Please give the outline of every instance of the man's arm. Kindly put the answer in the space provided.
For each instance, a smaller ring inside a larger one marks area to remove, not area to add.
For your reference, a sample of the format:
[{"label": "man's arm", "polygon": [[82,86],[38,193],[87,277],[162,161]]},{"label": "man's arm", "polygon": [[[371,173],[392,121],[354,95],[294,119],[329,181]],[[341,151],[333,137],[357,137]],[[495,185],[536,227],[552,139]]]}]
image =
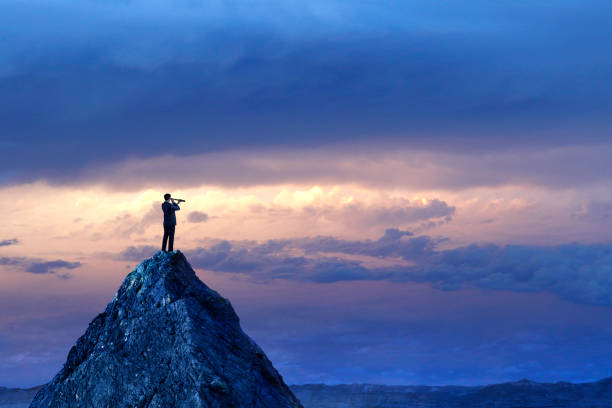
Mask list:
[{"label": "man's arm", "polygon": [[172,201],[171,208],[176,211],[180,210],[180,208],[173,199]]}]

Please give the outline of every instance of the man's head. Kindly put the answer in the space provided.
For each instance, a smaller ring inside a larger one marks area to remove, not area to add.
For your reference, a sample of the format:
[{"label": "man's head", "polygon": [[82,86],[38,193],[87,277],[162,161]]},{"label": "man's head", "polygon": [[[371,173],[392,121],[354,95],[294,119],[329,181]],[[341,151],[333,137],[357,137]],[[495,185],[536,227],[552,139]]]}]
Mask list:
[{"label": "man's head", "polygon": [[167,200],[171,198],[171,194],[170,193],[166,193],[165,195],[164,193],[164,200]]}]

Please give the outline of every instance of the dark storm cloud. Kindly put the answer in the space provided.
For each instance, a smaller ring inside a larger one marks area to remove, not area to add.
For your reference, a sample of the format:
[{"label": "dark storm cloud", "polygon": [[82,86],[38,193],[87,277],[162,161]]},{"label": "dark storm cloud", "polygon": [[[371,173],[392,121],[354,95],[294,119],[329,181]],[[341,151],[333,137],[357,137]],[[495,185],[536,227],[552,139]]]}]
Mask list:
[{"label": "dark storm cloud", "polygon": [[56,182],[73,181],[85,167],[132,158],[174,154],[179,156],[238,148],[297,147],[360,141],[375,137],[420,147],[450,151],[479,151],[536,144],[551,145],[602,140],[610,126],[604,121],[612,106],[610,83],[612,56],[610,48],[610,2],[522,2],[446,2],[443,10],[434,3],[385,1],[359,4],[339,0],[299,4],[287,1],[234,4],[199,2],[58,2],[38,1],[35,6],[10,0],[0,5],[0,37],[6,39],[0,53],[0,122],[4,133],[0,144],[5,158],[0,165],[0,183],[46,178]]},{"label": "dark storm cloud", "polygon": [[15,238],[11,239],[0,240],[0,246],[8,246],[15,245],[19,243],[19,240]]},{"label": "dark storm cloud", "polygon": [[71,275],[67,273],[58,274],[59,270],[63,269],[70,270],[75,269],[83,265],[79,262],[72,262],[59,259],[57,260],[47,261],[34,258],[22,257],[0,257],[0,266],[6,266],[21,271],[34,274],[57,274],[59,278],[67,279],[71,277]]},{"label": "dark storm cloud", "polygon": [[[436,248],[445,239],[435,239],[425,236],[415,236],[407,231],[388,229],[383,236],[376,240],[353,241],[323,236],[269,241],[259,244],[222,241],[208,248],[201,247],[185,251],[194,267],[220,272],[245,274],[258,281],[268,281],[272,279],[284,279],[319,282],[370,280],[385,280],[397,282],[426,282],[441,290],[454,290],[475,287],[486,290],[500,290],[522,292],[548,292],[572,302],[612,307],[612,245],[571,244],[554,246],[488,245],[474,245],[444,250]],[[353,256],[368,256],[384,261],[394,261],[395,266],[373,266]],[[143,258],[127,256],[132,253],[141,254],[138,249],[132,248],[123,253],[124,259],[139,260]],[[304,255],[295,255],[296,250],[302,250]]]}]

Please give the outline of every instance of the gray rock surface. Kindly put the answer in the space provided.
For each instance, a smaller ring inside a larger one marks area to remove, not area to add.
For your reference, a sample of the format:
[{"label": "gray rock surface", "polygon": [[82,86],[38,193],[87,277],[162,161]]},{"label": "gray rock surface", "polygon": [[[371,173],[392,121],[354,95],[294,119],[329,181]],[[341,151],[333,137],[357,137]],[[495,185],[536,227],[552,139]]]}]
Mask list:
[{"label": "gray rock surface", "polygon": [[169,408],[197,407],[224,408],[294,408],[302,407],[261,349],[240,329],[239,320],[229,301],[200,281],[181,251],[166,253],[160,251],[152,258],[144,261],[129,274],[107,308],[93,320],[84,334],[70,351],[64,368],[35,396],[30,408],[54,407],[70,408],[75,407],[114,408],[128,407]]}]

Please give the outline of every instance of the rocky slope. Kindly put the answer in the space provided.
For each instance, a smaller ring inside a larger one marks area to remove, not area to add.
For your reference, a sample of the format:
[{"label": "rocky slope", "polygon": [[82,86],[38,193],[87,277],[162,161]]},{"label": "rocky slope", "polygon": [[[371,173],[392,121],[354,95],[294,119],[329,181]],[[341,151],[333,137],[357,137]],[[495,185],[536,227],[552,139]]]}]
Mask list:
[{"label": "rocky slope", "polygon": [[200,281],[182,253],[178,251],[166,253],[160,251],[152,258],[144,261],[128,276],[106,309],[93,320],[84,334],[70,351],[64,368],[35,396],[30,408],[55,407],[70,408],[74,407],[119,408],[123,407],[174,408],[192,407],[229,408],[300,408],[300,404],[263,352],[240,328],[238,318],[229,301]]}]

